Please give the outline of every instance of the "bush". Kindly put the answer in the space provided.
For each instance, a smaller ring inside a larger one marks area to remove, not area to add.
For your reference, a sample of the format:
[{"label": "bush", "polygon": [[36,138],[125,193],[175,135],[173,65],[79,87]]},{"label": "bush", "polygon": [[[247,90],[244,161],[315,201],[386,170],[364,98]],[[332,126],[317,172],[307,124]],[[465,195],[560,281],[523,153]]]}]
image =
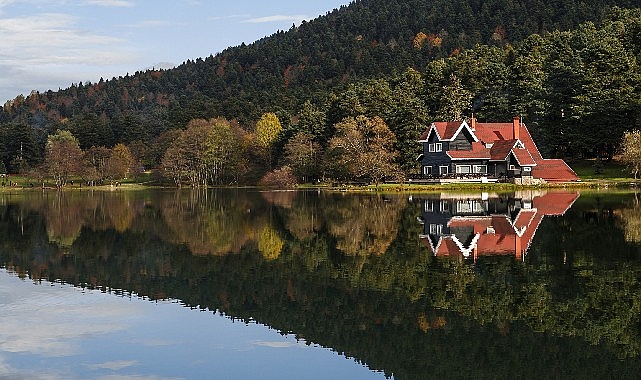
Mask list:
[{"label": "bush", "polygon": [[297,180],[293,173],[292,169],[288,166],[285,166],[279,169],[276,169],[266,174],[259,182],[260,186],[280,188],[284,188],[293,187],[297,184]]}]

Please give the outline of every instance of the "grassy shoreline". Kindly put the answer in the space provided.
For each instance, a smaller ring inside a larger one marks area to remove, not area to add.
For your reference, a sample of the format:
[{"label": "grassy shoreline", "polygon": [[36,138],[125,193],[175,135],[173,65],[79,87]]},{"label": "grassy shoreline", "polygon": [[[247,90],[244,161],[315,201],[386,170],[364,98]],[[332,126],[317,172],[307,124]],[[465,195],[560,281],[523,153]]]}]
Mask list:
[{"label": "grassy shoreline", "polygon": [[[459,183],[437,184],[420,184],[407,182],[401,183],[387,183],[376,185],[333,185],[325,183],[317,184],[301,184],[292,189],[300,190],[321,190],[339,192],[373,192],[388,193],[397,192],[474,191],[500,191],[504,192],[527,189],[577,189],[628,189],[641,188],[641,179],[635,179],[627,176],[629,172],[624,166],[614,160],[609,162],[592,160],[582,160],[569,163],[581,180],[577,182],[553,183],[534,185],[517,185],[509,183]],[[16,191],[82,191],[86,190],[99,191],[138,191],[152,189],[176,189],[176,187],[154,183],[148,175],[135,179],[131,179],[97,186],[85,186],[79,185],[80,181],[71,182],[59,190],[52,182],[39,183],[35,180],[25,177],[14,175],[10,175],[2,178],[4,184],[0,189],[0,193],[8,193]],[[248,188],[244,186],[222,187],[225,188]],[[293,190],[290,188],[278,190]],[[190,189],[188,186],[182,189]],[[13,185],[9,186],[10,181]]]}]

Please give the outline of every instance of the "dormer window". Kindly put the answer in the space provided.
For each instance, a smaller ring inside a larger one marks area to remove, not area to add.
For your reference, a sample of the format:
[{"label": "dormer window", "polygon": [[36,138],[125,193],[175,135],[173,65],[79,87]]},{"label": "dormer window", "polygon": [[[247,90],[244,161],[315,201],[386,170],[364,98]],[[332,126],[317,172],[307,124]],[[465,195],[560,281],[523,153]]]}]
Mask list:
[{"label": "dormer window", "polygon": [[442,143],[430,143],[428,147],[429,152],[442,152]]}]

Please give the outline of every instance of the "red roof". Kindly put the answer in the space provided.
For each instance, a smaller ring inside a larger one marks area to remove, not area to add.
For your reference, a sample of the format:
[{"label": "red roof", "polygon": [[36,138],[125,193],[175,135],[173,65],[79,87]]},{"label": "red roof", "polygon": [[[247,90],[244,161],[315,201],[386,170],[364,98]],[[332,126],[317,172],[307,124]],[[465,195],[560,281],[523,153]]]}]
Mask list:
[{"label": "red roof", "polygon": [[518,141],[511,139],[509,140],[498,140],[494,142],[491,151],[491,160],[505,160],[509,153]]},{"label": "red roof", "polygon": [[478,138],[482,141],[487,142],[494,142],[502,140],[513,140],[513,130],[512,132],[513,124],[511,123],[481,123],[477,122],[475,125],[475,130],[474,132]]},{"label": "red roof", "polygon": [[534,177],[544,179],[548,182],[561,182],[574,181],[578,180],[578,176],[576,174],[563,160],[557,159],[542,159],[537,162],[537,166],[533,168],[532,173]]},{"label": "red roof", "polygon": [[452,150],[446,152],[452,159],[490,159],[491,157],[490,149],[486,148],[483,143],[476,142],[472,142],[472,150]]}]

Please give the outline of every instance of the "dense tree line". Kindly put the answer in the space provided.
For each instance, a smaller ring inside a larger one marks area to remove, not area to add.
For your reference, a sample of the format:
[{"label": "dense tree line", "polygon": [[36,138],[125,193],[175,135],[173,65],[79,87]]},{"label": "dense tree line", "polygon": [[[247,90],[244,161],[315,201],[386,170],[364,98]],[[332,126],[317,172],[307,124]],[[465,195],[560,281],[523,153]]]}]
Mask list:
[{"label": "dense tree line", "polygon": [[[323,178],[377,181],[383,176],[371,173],[341,173],[321,164],[338,153],[331,143],[346,118],[379,118],[393,134],[393,150],[388,146],[385,177],[413,172],[418,151],[417,137],[431,121],[461,119],[475,113],[480,120],[493,121],[510,120],[516,114],[521,115],[544,153],[557,157],[613,156],[625,131],[639,126],[639,66],[641,18],[639,9],[625,10],[600,1],[551,5],[506,2],[457,4],[442,2],[362,0],[304,24],[247,45],[232,48],[203,60],[189,61],[173,70],[142,72],[96,83],[80,83],[56,92],[35,93],[9,101],[0,112],[0,161],[8,172],[24,172],[43,163],[48,136],[59,130],[70,130],[82,150],[125,144],[145,168],[162,168],[166,150],[194,121],[222,118],[240,127],[235,133],[254,136],[250,144],[244,138],[244,169],[233,181],[254,183],[275,168],[300,182]],[[260,126],[264,115],[275,115],[281,132],[261,137]],[[207,177],[211,184],[230,179]],[[310,146],[309,155],[303,155],[302,146]],[[639,6],[628,2],[616,3],[623,6]]]}]

